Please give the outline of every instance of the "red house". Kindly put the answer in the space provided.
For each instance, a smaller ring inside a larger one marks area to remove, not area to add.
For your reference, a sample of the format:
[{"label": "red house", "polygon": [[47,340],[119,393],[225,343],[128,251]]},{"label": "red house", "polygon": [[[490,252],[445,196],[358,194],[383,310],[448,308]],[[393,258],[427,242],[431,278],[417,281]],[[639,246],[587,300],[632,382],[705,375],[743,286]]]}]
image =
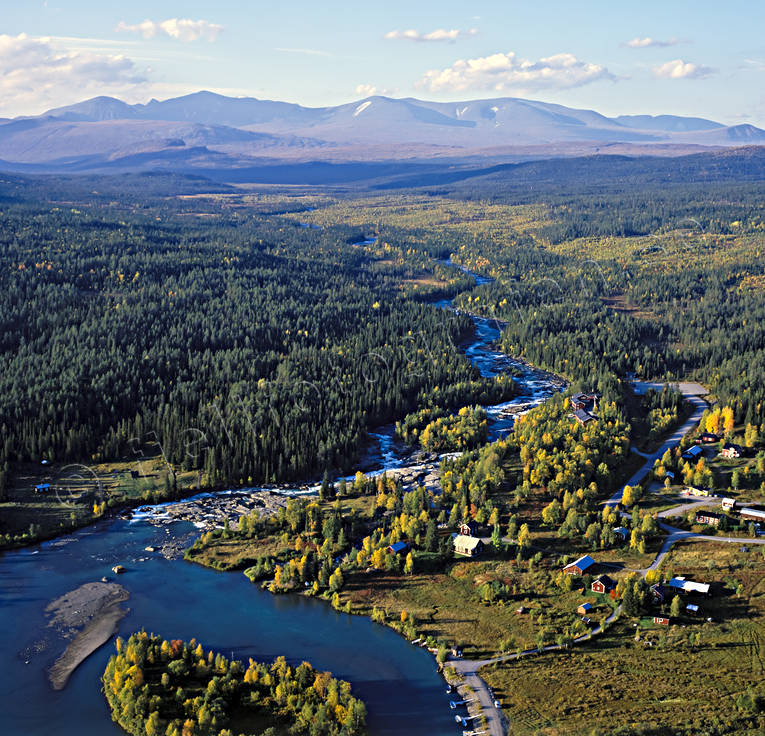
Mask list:
[{"label": "red house", "polygon": [[666,616],[655,616],[653,619],[654,624],[666,626],[670,625],[670,617]]},{"label": "red house", "polygon": [[461,524],[459,534],[464,536],[473,537],[478,537],[478,524],[474,520],[470,520]]},{"label": "red house", "polygon": [[596,409],[598,400],[600,398],[598,394],[594,393],[587,393],[582,392],[574,394],[570,398],[570,402],[573,410],[586,410],[588,411]]},{"label": "red house", "polygon": [[606,575],[602,575],[592,582],[591,589],[593,593],[604,594],[609,592],[615,588],[615,582]]}]

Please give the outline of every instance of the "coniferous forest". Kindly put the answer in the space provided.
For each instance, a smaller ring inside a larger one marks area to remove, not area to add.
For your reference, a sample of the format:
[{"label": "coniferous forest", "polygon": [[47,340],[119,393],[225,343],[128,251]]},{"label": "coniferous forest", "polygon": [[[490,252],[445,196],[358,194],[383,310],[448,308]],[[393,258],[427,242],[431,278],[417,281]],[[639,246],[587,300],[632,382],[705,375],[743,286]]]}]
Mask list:
[{"label": "coniferous forest", "polygon": [[305,228],[279,218],[226,208],[218,202],[183,200],[95,205],[85,208],[45,202],[17,187],[2,209],[0,344],[0,466],[27,460],[70,461],[103,460],[139,454],[146,443],[157,443],[173,467],[200,470],[203,485],[292,480],[352,464],[368,428],[400,417],[436,388],[462,383],[476,387],[477,373],[454,347],[470,325],[468,318],[437,310],[399,289],[408,268],[382,269],[351,243],[364,233],[346,227],[327,232]]}]

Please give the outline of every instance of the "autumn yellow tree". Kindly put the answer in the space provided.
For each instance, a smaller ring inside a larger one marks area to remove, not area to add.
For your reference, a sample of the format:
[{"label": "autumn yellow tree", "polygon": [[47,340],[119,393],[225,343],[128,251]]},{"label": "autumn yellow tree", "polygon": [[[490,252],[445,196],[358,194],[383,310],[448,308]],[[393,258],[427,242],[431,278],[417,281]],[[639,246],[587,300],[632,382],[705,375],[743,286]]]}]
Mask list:
[{"label": "autumn yellow tree", "polygon": [[621,504],[625,507],[631,507],[639,500],[640,496],[639,489],[633,487],[629,485],[625,485],[622,494]]},{"label": "autumn yellow tree", "polygon": [[734,426],[735,426],[734,413],[732,408],[725,406],[721,411],[721,418],[723,426],[723,432],[727,435],[733,432]]},{"label": "autumn yellow tree", "polygon": [[715,434],[720,434],[720,428],[721,424],[720,419],[720,409],[716,407],[713,411],[709,412],[706,418],[706,431]]},{"label": "autumn yellow tree", "polygon": [[409,575],[413,574],[414,568],[414,560],[413,555],[410,550],[406,557],[404,568],[404,572]]},{"label": "autumn yellow tree", "polygon": [[531,537],[530,530],[527,523],[521,525],[518,535],[518,543],[521,549],[525,549],[529,547],[531,542]]}]

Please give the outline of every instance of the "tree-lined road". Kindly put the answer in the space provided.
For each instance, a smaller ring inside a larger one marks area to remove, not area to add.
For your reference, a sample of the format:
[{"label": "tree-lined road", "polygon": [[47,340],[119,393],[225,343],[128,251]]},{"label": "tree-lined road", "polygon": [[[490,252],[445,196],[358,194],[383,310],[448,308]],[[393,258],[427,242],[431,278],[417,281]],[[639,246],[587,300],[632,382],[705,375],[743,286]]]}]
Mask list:
[{"label": "tree-lined road", "polygon": [[[687,420],[670,435],[655,452],[648,454],[640,453],[646,460],[639,470],[635,472],[632,476],[624,485],[636,486],[640,484],[653,467],[656,460],[660,459],[668,450],[672,450],[678,445],[685,435],[697,426],[708,404],[696,394],[684,394],[684,398],[694,406],[694,410]],[[621,501],[624,486],[621,486],[605,503],[613,506]]]}]

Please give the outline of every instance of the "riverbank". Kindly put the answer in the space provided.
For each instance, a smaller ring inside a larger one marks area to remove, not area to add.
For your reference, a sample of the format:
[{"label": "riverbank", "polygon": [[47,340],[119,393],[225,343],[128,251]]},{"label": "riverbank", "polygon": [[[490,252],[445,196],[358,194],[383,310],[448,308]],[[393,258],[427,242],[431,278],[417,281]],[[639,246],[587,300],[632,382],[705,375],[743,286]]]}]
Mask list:
[{"label": "riverbank", "polygon": [[131,597],[127,590],[116,583],[95,582],[85,584],[53,601],[45,610],[51,617],[49,626],[56,628],[64,638],[74,637],[61,656],[57,659],[48,672],[50,682],[54,690],[60,690],[65,687],[71,675],[82,662],[105,643],[117,632],[119,623],[129,611],[121,605]]}]

